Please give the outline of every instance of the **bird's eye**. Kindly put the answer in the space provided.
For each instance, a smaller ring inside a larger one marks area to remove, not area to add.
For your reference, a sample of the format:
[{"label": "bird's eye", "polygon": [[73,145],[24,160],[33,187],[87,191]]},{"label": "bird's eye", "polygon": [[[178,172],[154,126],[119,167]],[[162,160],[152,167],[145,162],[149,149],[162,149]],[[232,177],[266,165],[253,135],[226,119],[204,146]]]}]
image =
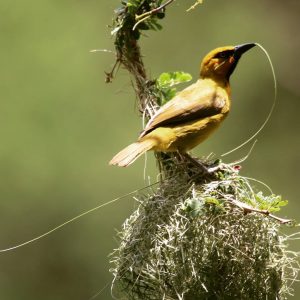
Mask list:
[{"label": "bird's eye", "polygon": [[230,56],[231,54],[232,56],[232,51],[230,51],[226,50],[228,51],[223,51],[216,54],[215,57],[216,58],[229,58]]}]

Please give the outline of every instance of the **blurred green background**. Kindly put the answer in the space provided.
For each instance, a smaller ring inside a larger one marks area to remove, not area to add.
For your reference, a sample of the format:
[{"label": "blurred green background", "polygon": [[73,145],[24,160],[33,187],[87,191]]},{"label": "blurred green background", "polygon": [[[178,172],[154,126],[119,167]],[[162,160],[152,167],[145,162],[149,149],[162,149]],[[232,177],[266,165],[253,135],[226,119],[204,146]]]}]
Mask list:
[{"label": "blurred green background", "polygon": [[[65,0],[23,1],[0,0],[0,25],[1,35],[0,58],[0,131],[1,135],[0,154],[0,191],[1,195],[0,226],[0,248],[5,248],[33,238],[85,210],[146,185],[143,175],[144,160],[140,159],[127,170],[108,166],[108,162],[115,153],[134,140],[141,129],[141,122],[134,107],[135,98],[127,72],[121,69],[112,84],[104,84],[104,70],[109,71],[115,61],[112,53],[90,53],[90,49],[101,48],[113,50],[113,40],[106,25],[111,24],[113,9],[119,6],[119,0]],[[300,205],[297,192],[299,163],[300,57],[300,4],[298,0],[276,1],[207,0],[190,13],[185,12],[192,1],[177,1],[168,8],[166,19],[162,21],[164,31],[151,33],[141,41],[145,61],[149,74],[154,77],[165,71],[185,70],[197,78],[200,60],[208,51],[218,46],[256,41],[264,45],[271,55],[278,77],[278,104],[270,122],[259,136],[259,140],[249,159],[243,165],[242,174],[262,180],[291,203],[280,214],[299,220]],[[93,213],[26,247],[0,254],[0,299],[87,300],[112,280],[109,270],[108,255],[118,244],[115,237],[116,232],[135,207],[134,201],[129,197]],[[232,78],[233,110],[221,129],[209,140],[194,151],[197,155],[207,155],[212,152],[218,156],[236,146],[252,134],[265,119],[273,99],[273,84],[271,72],[266,57],[257,47],[244,56]],[[156,181],[155,160],[148,154],[147,174],[152,182]],[[243,157],[249,149],[250,145],[224,158],[229,162]],[[110,288],[106,287],[97,299],[111,299]],[[300,283],[295,283],[295,297],[300,297]],[[300,242],[291,244],[293,250],[299,250]],[[296,229],[288,229],[286,233],[293,233]]]}]

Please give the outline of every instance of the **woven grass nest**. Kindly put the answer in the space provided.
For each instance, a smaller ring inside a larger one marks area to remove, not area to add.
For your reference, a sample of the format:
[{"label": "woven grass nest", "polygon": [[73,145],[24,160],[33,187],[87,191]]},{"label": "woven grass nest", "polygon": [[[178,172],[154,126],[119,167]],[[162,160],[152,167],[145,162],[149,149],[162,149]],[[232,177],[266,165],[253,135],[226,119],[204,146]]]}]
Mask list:
[{"label": "woven grass nest", "polygon": [[268,213],[277,210],[286,203],[280,197],[272,194],[265,196],[260,192],[256,192],[248,179],[239,175],[239,168],[224,164],[212,179],[197,173],[197,168],[178,163],[169,165],[167,178],[163,179],[159,187],[148,194],[139,194],[135,198],[139,206],[124,223],[122,229],[118,234],[120,245],[112,254],[113,292],[117,299],[184,299],[188,300],[205,299],[284,299],[293,292],[290,286],[297,276],[298,265],[296,253],[286,250],[288,237],[280,233],[280,228],[285,221]]}]

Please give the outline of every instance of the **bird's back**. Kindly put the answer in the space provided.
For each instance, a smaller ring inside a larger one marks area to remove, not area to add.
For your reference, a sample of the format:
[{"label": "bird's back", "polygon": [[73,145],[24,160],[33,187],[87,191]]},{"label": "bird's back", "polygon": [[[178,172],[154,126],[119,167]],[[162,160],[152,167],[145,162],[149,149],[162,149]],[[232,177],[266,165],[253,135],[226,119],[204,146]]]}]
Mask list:
[{"label": "bird's back", "polygon": [[200,79],[195,83],[177,94],[178,95],[157,111],[157,112],[151,119],[146,126],[140,137],[140,140],[149,139],[153,139],[157,141],[156,145],[152,150],[161,151],[187,151],[193,148],[206,139],[219,125],[226,116],[230,108],[230,101],[227,87],[222,87],[214,81],[210,79]]}]

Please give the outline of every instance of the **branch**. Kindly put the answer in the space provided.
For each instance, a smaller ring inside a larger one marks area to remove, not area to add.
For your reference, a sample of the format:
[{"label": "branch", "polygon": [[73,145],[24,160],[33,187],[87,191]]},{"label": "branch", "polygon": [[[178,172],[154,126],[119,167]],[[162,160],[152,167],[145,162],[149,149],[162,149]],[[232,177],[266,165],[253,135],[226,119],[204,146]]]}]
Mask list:
[{"label": "branch", "polygon": [[242,209],[244,209],[243,210],[245,214],[253,212],[259,213],[274,219],[275,220],[282,224],[291,224],[293,220],[281,218],[276,216],[272,214],[267,210],[263,210],[254,208],[247,204],[235,199],[231,199],[230,202],[236,206]]},{"label": "branch", "polygon": [[197,0],[195,4],[193,5],[188,9],[187,8],[187,12],[188,12],[196,8],[196,6],[203,3],[203,0]]},{"label": "branch", "polygon": [[175,0],[168,0],[167,2],[160,6],[140,15],[136,15],[135,18],[138,21],[145,18],[146,17],[150,17],[150,16],[158,13],[162,10],[167,6],[173,2]]}]

